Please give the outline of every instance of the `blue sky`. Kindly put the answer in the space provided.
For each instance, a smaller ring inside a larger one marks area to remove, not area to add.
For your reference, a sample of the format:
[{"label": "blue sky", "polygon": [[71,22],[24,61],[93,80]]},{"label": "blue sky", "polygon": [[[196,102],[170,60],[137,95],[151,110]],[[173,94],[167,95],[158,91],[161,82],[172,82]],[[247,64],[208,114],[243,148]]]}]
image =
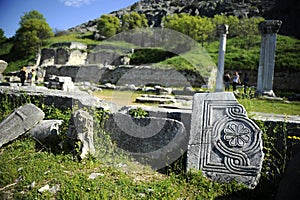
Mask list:
[{"label": "blue sky", "polygon": [[15,32],[19,27],[20,17],[26,13],[32,10],[36,10],[40,12],[45,18],[50,27],[54,29],[65,30],[72,27],[79,25],[90,20],[95,19],[99,17],[103,14],[107,14],[113,11],[129,6],[138,1],[139,0],[0,0],[0,28],[4,30],[5,37],[10,37],[14,36]]}]

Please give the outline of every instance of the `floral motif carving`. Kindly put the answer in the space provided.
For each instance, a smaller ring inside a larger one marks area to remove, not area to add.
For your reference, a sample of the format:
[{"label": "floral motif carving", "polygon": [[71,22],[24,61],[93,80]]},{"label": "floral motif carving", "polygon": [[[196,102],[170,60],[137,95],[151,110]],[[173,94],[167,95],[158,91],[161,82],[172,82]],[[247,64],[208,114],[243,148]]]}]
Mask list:
[{"label": "floral motif carving", "polygon": [[227,142],[228,140],[229,145],[233,147],[242,147],[246,145],[250,140],[250,136],[251,132],[249,128],[244,125],[243,123],[239,122],[229,122],[226,126],[224,130],[225,136],[224,134],[224,138]]}]

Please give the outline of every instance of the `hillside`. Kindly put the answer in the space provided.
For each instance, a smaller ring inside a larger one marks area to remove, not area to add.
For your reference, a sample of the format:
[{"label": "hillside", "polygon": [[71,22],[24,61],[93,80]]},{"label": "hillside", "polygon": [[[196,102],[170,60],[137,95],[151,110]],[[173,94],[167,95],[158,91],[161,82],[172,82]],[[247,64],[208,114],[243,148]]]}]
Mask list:
[{"label": "hillside", "polygon": [[[259,16],[268,19],[278,19],[283,21],[283,24],[280,30],[279,34],[292,36],[300,38],[300,29],[297,21],[300,11],[300,6],[299,1],[295,0],[167,0],[169,1],[161,0],[142,0],[126,8],[111,12],[110,14],[114,15],[121,19],[124,14],[135,12],[146,15],[149,27],[159,27],[163,26],[162,21],[163,17],[177,13],[187,13],[194,16],[203,16],[212,17],[217,14],[232,15],[240,17],[250,17]],[[74,32],[80,32],[82,33],[92,31],[96,31],[96,25],[98,19],[94,19],[70,29],[67,31]]]}]

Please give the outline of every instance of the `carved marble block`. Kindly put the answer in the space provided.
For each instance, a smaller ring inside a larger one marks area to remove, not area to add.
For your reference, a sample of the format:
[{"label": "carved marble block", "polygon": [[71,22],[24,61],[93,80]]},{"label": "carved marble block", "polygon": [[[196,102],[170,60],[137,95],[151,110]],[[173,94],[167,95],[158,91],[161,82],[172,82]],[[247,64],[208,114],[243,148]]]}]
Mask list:
[{"label": "carved marble block", "polygon": [[247,186],[253,189],[258,183],[262,166],[263,158],[262,133],[255,123],[248,118],[245,109],[236,100],[233,93],[225,92],[218,93],[194,94],[192,118],[191,125],[191,131],[189,141],[187,159],[187,170],[201,170],[206,177],[216,181],[226,183],[234,180]]}]

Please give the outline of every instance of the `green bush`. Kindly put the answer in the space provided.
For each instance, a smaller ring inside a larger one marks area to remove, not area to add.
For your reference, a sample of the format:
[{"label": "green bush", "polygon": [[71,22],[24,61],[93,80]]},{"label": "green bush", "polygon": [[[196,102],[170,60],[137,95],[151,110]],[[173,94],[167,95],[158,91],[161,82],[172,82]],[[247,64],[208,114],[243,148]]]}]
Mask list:
[{"label": "green bush", "polygon": [[130,61],[131,64],[136,65],[147,64],[152,63],[156,63],[167,59],[171,57],[175,56],[173,53],[165,51],[161,49],[136,49],[132,55]]}]

